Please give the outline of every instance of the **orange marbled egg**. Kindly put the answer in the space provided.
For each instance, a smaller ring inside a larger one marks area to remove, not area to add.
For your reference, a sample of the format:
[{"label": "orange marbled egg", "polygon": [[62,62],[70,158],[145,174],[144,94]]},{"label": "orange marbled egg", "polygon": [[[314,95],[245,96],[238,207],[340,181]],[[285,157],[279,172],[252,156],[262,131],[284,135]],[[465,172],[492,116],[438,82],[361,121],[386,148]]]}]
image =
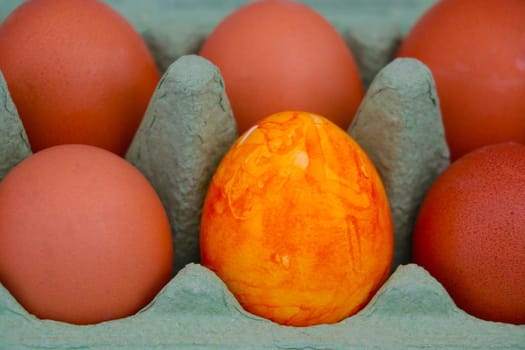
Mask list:
[{"label": "orange marbled egg", "polygon": [[201,225],[201,254],[203,264],[212,270],[221,278],[247,311],[285,325],[302,326],[337,322],[355,313],[364,307],[388,276],[393,252],[393,230],[389,204],[380,178],[374,166],[360,146],[345,132],[324,117],[304,112],[282,112],[263,119],[241,136],[229,151],[219,166],[209,187],[203,209]]}]

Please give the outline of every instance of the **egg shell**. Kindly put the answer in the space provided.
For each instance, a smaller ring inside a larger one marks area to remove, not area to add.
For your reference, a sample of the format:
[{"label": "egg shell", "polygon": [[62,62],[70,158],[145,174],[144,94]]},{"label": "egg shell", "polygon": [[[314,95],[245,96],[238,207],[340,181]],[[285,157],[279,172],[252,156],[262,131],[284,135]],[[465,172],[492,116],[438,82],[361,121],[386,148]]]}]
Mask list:
[{"label": "egg shell", "polygon": [[525,2],[521,0],[486,0],[482,1],[470,0],[443,0],[438,2],[421,16],[403,40],[399,48],[398,57],[412,57],[420,60],[428,66],[433,73],[441,103],[441,109],[452,160],[456,160],[463,155],[480,147],[501,142],[510,141],[525,143],[525,53],[524,34],[525,30]]},{"label": "egg shell", "polygon": [[172,277],[173,250],[168,218],[157,194],[142,174],[128,162],[109,151],[89,145],[68,144],[47,148],[25,159],[10,171],[0,183],[0,280],[26,308],[40,318],[59,320],[76,324],[91,324],[132,315],[149,302]]},{"label": "egg shell", "polygon": [[34,152],[56,145],[72,143],[84,143],[107,149],[120,155],[125,153],[142,118],[148,102],[160,76],[152,56],[142,38],[128,21],[111,7],[98,0],[31,0],[19,5],[0,25],[0,68],[3,72]]},{"label": "egg shell", "polygon": [[222,278],[246,310],[284,325],[307,326],[337,322],[358,312],[370,299],[384,282],[390,271],[393,252],[393,230],[391,212],[384,188],[377,170],[364,151],[346,132],[324,117],[301,111],[284,111],[263,118],[237,140],[219,164],[208,189],[202,212],[200,239],[202,263]]},{"label": "egg shell", "polygon": [[243,133],[261,119],[269,115],[287,110],[298,110],[319,114],[345,129],[348,127],[363,96],[363,86],[353,55],[343,38],[328,21],[311,7],[293,0],[266,0],[250,2],[238,8],[223,19],[208,36],[198,53],[219,67],[226,84],[226,90],[230,100],[239,131]]},{"label": "egg shell", "polygon": [[425,196],[418,214],[414,232],[413,249],[415,262],[425,268],[442,283],[459,307],[473,315],[483,319],[525,325],[525,191],[525,145],[512,141],[478,148],[455,161],[439,176]]},{"label": "egg shell", "polygon": [[[81,347],[88,349],[115,349],[119,348],[140,349],[155,347],[159,349],[276,348],[288,347],[302,349],[319,348],[342,349],[383,348],[398,349],[414,348],[481,349],[522,349],[525,342],[525,327],[481,321],[464,314],[453,305],[441,286],[417,265],[400,266],[369,305],[360,313],[335,325],[304,328],[283,327],[245,313],[217,277],[200,265],[188,264],[166,287],[150,305],[134,316],[93,326],[80,327],[49,321],[37,320],[20,307],[7,291],[0,288],[0,347],[13,348],[24,346],[30,349],[40,349],[44,343],[50,348]],[[192,43],[198,43],[220,18],[243,1],[202,1],[202,5],[164,7],[165,0],[147,2],[115,1],[115,5],[143,31],[149,31],[151,36],[159,39],[159,55],[166,54],[165,63],[170,65],[169,54],[174,59]],[[391,22],[403,30],[433,1],[354,1],[344,0],[340,3],[313,0],[310,2],[321,10],[343,31],[350,30],[356,25],[373,31],[376,26]],[[21,0],[5,0],[0,3],[1,18]],[[386,112],[398,105],[386,103],[375,110]],[[167,33],[184,33],[179,36]]]}]

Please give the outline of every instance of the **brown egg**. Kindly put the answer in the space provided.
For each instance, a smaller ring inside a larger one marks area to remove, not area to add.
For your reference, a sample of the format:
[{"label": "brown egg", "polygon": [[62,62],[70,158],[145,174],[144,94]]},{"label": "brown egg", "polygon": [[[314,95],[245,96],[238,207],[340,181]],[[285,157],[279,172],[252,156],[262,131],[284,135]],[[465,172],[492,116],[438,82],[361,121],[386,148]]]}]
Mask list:
[{"label": "brown egg", "polygon": [[452,158],[454,160],[480,147],[507,141],[525,142],[525,0],[444,0],[436,2],[418,21],[407,35],[399,50],[398,56],[416,58],[428,66],[432,72],[437,87],[446,135]]},{"label": "brown egg", "polygon": [[274,113],[289,110],[301,110],[322,115],[344,129],[348,127],[363,96],[363,88],[353,56],[344,40],[328,21],[308,6],[295,1],[283,0],[263,0],[244,5],[224,19],[209,36],[201,49],[200,54],[219,67],[225,81],[225,86],[237,123],[239,132],[244,132],[260,119]]},{"label": "brown egg", "polygon": [[27,310],[40,318],[57,320],[78,324],[88,324],[129,316],[145,306],[171,278],[173,254],[170,226],[164,209],[155,191],[142,174],[122,158],[103,149],[85,145],[63,145],[48,148],[24,160],[9,173],[0,184],[0,281]]},{"label": "brown egg", "polygon": [[152,57],[141,37],[124,17],[99,0],[32,0],[24,3],[8,16],[0,26],[0,69],[4,75],[14,102],[18,110],[34,152],[54,145],[70,143],[90,144],[110,150],[121,155],[125,153],[142,118],[159,78],[159,73]]}]

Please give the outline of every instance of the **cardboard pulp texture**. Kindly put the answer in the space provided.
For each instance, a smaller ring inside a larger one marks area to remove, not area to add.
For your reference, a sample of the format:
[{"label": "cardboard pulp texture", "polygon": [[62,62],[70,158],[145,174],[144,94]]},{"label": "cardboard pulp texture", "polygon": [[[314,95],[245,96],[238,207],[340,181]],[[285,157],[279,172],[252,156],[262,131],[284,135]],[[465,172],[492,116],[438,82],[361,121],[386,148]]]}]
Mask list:
[{"label": "cardboard pulp texture", "polygon": [[[220,18],[244,1],[239,0],[211,1],[160,0],[149,2],[114,0],[108,2],[129,18],[146,39],[164,73],[127,156],[150,180],[163,200],[174,228],[174,238],[186,251],[175,244],[176,253],[183,257],[175,263],[177,268],[184,266],[147,307],[133,316],[88,326],[79,326],[48,320],[40,320],[31,315],[0,285],[0,349],[290,349],[359,349],[368,348],[394,349],[425,348],[448,349],[525,349],[525,326],[483,321],[468,315],[457,308],[441,285],[419,266],[410,263],[409,244],[414,216],[422,196],[432,181],[448,163],[448,151],[445,144],[434,83],[428,69],[414,59],[391,60],[399,41],[416,16],[433,1],[387,0],[307,1],[332,21],[353,49],[364,81],[370,87],[348,132],[364,147],[378,167],[390,197],[396,232],[396,256],[395,271],[366,307],[357,314],[336,324],[307,327],[284,327],[246,312],[214,273],[192,260],[197,260],[199,204],[216,165],[236,136],[235,126],[223,83],[216,67],[200,57],[191,55]],[[3,174],[32,152],[4,82],[0,79],[0,135],[1,139],[0,164]],[[21,1],[4,0],[0,4],[0,20]],[[184,217],[185,222],[177,222],[177,212]],[[166,169],[182,170],[176,175]],[[176,187],[185,182],[184,189]]]},{"label": "cardboard pulp texture", "polygon": [[412,231],[419,206],[425,194],[439,174],[449,165],[449,151],[445,139],[437,94],[433,78],[428,68],[415,59],[405,58],[398,58],[383,68],[373,81],[348,131],[351,136],[363,147],[372,160],[381,175],[391,206],[395,233],[393,270],[399,265],[411,262],[411,251]]},{"label": "cardboard pulp texture", "polygon": [[199,261],[199,231],[201,210],[208,185],[215,170],[223,156],[237,137],[236,124],[224,88],[224,84],[218,69],[205,59],[194,55],[181,57],[170,66],[155,91],[141,124],[125,157],[146,176],[161,198],[171,223],[175,255],[174,268],[176,272],[188,263]]},{"label": "cardboard pulp texture", "polygon": [[9,171],[12,167],[31,154],[30,146],[24,129],[15,106],[9,95],[8,88],[3,75],[0,70],[0,138],[1,142],[0,157],[0,181]]}]

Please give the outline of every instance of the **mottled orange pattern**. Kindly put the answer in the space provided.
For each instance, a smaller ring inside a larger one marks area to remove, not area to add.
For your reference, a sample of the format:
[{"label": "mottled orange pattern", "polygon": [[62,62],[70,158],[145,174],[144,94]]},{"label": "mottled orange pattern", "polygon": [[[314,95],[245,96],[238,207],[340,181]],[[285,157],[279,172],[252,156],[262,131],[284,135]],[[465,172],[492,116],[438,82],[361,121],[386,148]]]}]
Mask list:
[{"label": "mottled orange pattern", "polygon": [[227,154],[218,168],[209,188],[203,208],[201,227],[201,252],[203,264],[217,273],[246,310],[284,325],[302,326],[337,322],[360,310],[366,304],[388,275],[393,254],[393,231],[389,205],[380,177],[364,151],[341,129],[323,117],[305,112],[283,112],[265,118],[241,136]]}]

